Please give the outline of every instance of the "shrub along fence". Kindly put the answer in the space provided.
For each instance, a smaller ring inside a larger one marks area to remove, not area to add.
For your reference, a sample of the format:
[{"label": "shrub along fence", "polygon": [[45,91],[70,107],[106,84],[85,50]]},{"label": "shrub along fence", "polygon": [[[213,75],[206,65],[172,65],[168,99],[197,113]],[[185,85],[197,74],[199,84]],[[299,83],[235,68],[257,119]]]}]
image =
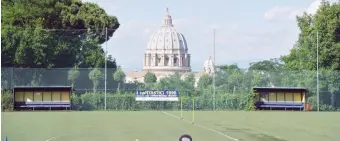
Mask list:
[{"label": "shrub along fence", "polygon": [[[107,110],[123,110],[127,111],[148,110],[180,110],[182,105],[183,110],[192,110],[193,99],[195,102],[195,110],[213,110],[213,100],[211,95],[203,95],[195,97],[187,96],[182,96],[179,98],[183,101],[170,102],[166,101],[162,102],[158,101],[135,101],[135,93],[123,94],[117,94],[108,93],[106,100],[107,100],[106,105]],[[102,93],[85,93],[71,96],[72,104],[72,110],[82,111],[101,110],[105,110],[105,95]],[[216,109],[221,110],[242,110],[244,109],[251,110],[248,105],[251,107],[252,103],[249,94],[228,94],[216,93]],[[13,107],[13,100],[11,91],[2,91],[2,109],[6,111],[11,111]]]},{"label": "shrub along fence", "polygon": [[[184,96],[180,97],[181,101],[172,102],[168,101],[160,102],[162,101],[135,101],[135,94],[107,94],[106,105],[107,110],[180,110],[182,105],[183,110],[191,110],[193,105],[193,100],[194,100],[196,110],[213,110],[213,100],[210,95],[210,97],[201,96],[197,97]],[[91,93],[86,93],[78,96],[73,94],[72,98],[72,106],[73,110],[104,110],[105,106],[105,98],[104,94],[100,93],[95,94]],[[217,94],[216,99],[216,108],[220,110],[241,110],[245,109],[249,101],[249,94],[235,95],[221,95]]]}]

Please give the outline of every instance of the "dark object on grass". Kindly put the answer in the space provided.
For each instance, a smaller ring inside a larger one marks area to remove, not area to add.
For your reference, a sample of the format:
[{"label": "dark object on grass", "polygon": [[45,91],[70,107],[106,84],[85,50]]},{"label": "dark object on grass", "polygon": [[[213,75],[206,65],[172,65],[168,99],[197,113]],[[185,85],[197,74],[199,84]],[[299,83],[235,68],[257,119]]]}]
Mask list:
[{"label": "dark object on grass", "polygon": [[190,135],[186,134],[182,135],[179,139],[179,141],[192,141],[192,137]]}]

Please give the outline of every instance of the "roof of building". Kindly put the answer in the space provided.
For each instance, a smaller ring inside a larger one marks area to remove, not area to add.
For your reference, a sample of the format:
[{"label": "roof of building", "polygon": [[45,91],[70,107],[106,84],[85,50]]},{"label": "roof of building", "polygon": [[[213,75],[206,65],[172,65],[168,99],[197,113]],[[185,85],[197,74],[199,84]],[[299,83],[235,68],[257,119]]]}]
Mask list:
[{"label": "roof of building", "polygon": [[64,90],[71,91],[73,90],[71,86],[14,86],[13,89],[15,91],[33,91],[31,90],[35,91],[38,90],[40,91],[45,90],[49,91],[54,90]]},{"label": "roof of building", "polygon": [[12,88],[73,88],[70,86],[15,86]]},{"label": "roof of building", "polygon": [[254,87],[253,90],[256,91],[288,91],[286,90],[291,91],[308,91],[308,90],[307,88],[299,87]]}]

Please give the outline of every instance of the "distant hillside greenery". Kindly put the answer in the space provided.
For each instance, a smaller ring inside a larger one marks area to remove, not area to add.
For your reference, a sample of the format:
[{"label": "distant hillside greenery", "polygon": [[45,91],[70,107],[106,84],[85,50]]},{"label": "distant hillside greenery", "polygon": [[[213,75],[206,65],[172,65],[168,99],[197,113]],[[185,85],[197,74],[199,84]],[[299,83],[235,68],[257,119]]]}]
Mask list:
[{"label": "distant hillside greenery", "polygon": [[[242,69],[236,64],[216,66],[217,70],[215,80],[216,99],[215,103],[218,110],[253,110],[252,87],[306,87],[309,91],[307,98],[307,102],[315,107],[317,102],[317,73],[316,69],[317,59],[317,50],[316,35],[318,30],[319,42],[319,79],[320,111],[340,111],[340,9],[340,3],[330,3],[326,1],[322,1],[320,8],[315,15],[304,14],[297,17],[297,23],[300,30],[299,37],[288,55],[277,58],[251,63],[249,69]],[[30,30],[33,25],[46,26],[40,28],[46,28],[49,22],[42,20],[32,20],[35,16],[21,17],[17,20],[23,20],[29,23],[24,31],[13,29],[10,25],[16,23],[16,18],[5,17],[12,24],[5,25],[2,30],[4,45],[2,52],[3,67],[50,68],[64,67],[63,71],[56,69],[15,69],[7,68],[8,71],[2,71],[2,87],[8,90],[14,85],[38,85],[57,84],[72,85],[76,90],[72,97],[73,110],[104,110],[104,96],[103,92],[104,86],[104,70],[102,66],[103,61],[96,59],[96,55],[102,56],[103,53],[99,45],[103,40],[102,32],[98,30],[94,33],[82,32],[74,32],[70,35],[76,38],[71,40],[63,34],[42,36],[38,30]],[[145,83],[136,82],[132,84],[124,83],[125,75],[121,67],[108,69],[107,82],[107,109],[112,110],[157,110],[161,109],[176,110],[180,108],[180,102],[136,102],[133,97],[136,89],[177,89],[183,101],[184,109],[188,110],[192,108],[191,101],[195,100],[196,110],[213,110],[213,78],[208,75],[202,75],[195,88],[195,78],[193,74],[182,79],[178,73],[166,78],[158,78],[151,72],[146,75],[144,79]],[[52,16],[63,8],[52,8],[64,4],[63,9],[86,6],[99,10],[78,19],[85,22],[90,19],[96,24],[81,24],[80,28],[85,28],[89,25],[91,29],[103,29],[104,27],[117,28],[117,19],[106,15],[104,11],[94,4],[75,2],[69,3],[65,0],[60,3],[50,2],[45,7],[58,10],[47,13],[42,12],[43,16]],[[11,109],[11,92],[4,92],[2,101],[3,109]],[[22,4],[12,4],[9,0],[5,0],[1,2],[11,6],[6,8],[13,11],[2,15],[9,16],[18,11],[13,10]],[[58,55],[64,48],[72,63],[66,62],[65,58]],[[60,24],[53,25],[68,28],[78,27],[67,24],[61,19]],[[63,44],[57,44],[53,41],[48,42],[44,38],[60,39]],[[83,52],[79,50],[85,44],[92,48]],[[103,15],[92,17],[91,14],[98,14],[98,12]],[[37,49],[35,54],[28,53],[34,49]],[[25,33],[38,34],[32,37]],[[31,57],[33,60],[24,59],[25,56]],[[45,53],[53,53],[49,58]],[[83,69],[79,67],[92,67],[89,69]],[[73,50],[64,46],[72,46]],[[100,51],[96,52],[95,46]],[[113,32],[108,36],[112,37]],[[81,10],[77,12],[85,12]]]}]

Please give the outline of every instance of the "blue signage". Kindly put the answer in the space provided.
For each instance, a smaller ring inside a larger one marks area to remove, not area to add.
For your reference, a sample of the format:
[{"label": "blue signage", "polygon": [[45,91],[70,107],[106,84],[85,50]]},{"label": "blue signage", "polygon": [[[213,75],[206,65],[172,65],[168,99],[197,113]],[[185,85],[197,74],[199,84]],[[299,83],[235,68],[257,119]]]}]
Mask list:
[{"label": "blue signage", "polygon": [[176,90],[137,90],[136,93],[136,101],[178,101],[179,99],[179,92]]}]

